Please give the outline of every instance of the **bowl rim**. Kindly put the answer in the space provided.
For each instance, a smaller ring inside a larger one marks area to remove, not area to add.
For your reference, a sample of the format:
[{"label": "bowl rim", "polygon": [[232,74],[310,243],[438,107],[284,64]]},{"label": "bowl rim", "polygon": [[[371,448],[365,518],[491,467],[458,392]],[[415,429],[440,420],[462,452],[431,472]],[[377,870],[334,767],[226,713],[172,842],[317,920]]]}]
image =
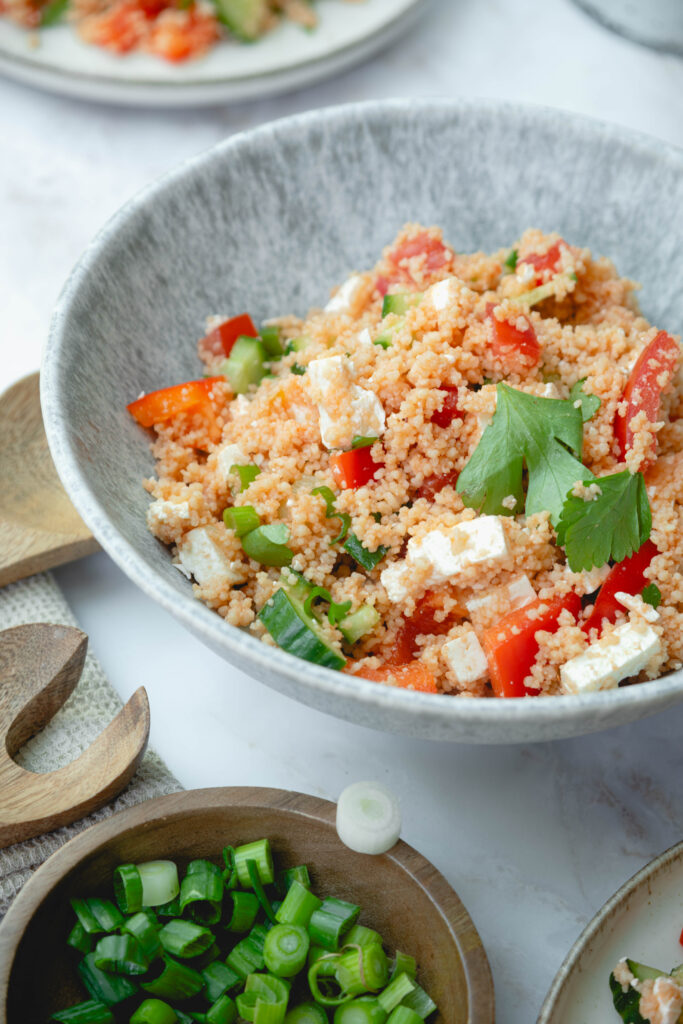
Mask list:
[{"label": "bowl rim", "polygon": [[683,859],[683,841],[679,841],[648,862],[625,882],[619,888],[602,906],[588,923],[573,944],[562,962],[544,1000],[536,1024],[555,1024],[553,1017],[563,989],[576,969],[580,959],[593,939],[597,937],[608,922],[634,894],[645,884],[649,884],[651,879],[677,861]]},{"label": "bowl rim", "polygon": [[[16,952],[34,914],[56,885],[87,858],[124,833],[136,831],[155,822],[215,809],[247,807],[293,815],[303,824],[312,819],[332,829],[335,835],[336,804],[322,798],[298,792],[264,787],[211,787],[177,792],[148,800],[116,813],[76,835],[49,857],[30,878],[11,905],[0,927],[0,1024],[7,1024],[7,1002],[10,980]],[[493,980],[486,952],[476,927],[457,893],[446,879],[423,855],[400,839],[393,848],[383,855],[400,868],[421,888],[449,928],[462,965],[469,1002],[468,1024],[494,1024],[495,1017]]]},{"label": "bowl rim", "polygon": [[198,169],[229,158],[243,149],[322,124],[340,125],[351,119],[375,119],[449,112],[455,117],[502,116],[520,121],[527,119],[555,129],[561,120],[589,138],[617,142],[637,152],[673,163],[683,177],[683,152],[672,144],[614,124],[546,106],[479,99],[426,98],[375,100],[344,104],[285,117],[236,134],[183,162],[142,188],[110,218],[88,244],[64,285],[53,313],[41,367],[41,402],[49,447],[59,475],[75,507],[106,553],[138,587],[215,650],[228,652],[261,669],[261,678],[280,674],[292,688],[303,681],[308,688],[333,701],[354,701],[372,713],[392,712],[420,718],[423,724],[457,723],[474,729],[494,722],[503,727],[523,721],[527,727],[540,729],[594,713],[596,720],[618,709],[634,718],[671,705],[676,697],[683,701],[683,668],[654,680],[622,688],[579,695],[556,695],[545,699],[507,698],[473,698],[459,701],[446,694],[426,694],[383,685],[306,662],[231,625],[189,593],[183,594],[143,559],[110,520],[78,464],[75,447],[60,407],[60,361],[68,343],[68,321],[81,287],[96,266],[100,253],[121,227],[154,202],[156,197]]}]

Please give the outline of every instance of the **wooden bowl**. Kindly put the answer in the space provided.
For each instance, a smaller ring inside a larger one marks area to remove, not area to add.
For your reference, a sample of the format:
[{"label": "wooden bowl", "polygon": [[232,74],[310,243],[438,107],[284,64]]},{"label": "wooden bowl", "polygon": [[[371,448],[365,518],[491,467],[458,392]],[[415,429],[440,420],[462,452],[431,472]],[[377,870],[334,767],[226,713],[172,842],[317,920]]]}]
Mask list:
[{"label": "wooden bowl", "polygon": [[439,1011],[429,1024],[491,1024],[494,1020],[494,995],[489,965],[479,935],[455,891],[426,859],[401,841],[387,854],[373,858],[355,853],[343,845],[335,832],[335,804],[314,797],[275,789],[246,788],[216,788],[172,794],[121,812],[75,837],[50,858],[27,883],[0,926],[0,1024],[41,1024],[53,1012],[85,997],[76,980],[74,958],[65,941],[73,920],[69,897],[110,892],[112,872],[117,864],[166,857],[182,865],[196,857],[216,858],[225,844],[237,845],[263,837],[270,838],[278,864],[287,867],[306,862],[311,869],[315,891],[321,895],[336,895],[362,905],[361,922],[380,930],[390,950],[400,948],[418,959],[420,981],[438,1004]]}]

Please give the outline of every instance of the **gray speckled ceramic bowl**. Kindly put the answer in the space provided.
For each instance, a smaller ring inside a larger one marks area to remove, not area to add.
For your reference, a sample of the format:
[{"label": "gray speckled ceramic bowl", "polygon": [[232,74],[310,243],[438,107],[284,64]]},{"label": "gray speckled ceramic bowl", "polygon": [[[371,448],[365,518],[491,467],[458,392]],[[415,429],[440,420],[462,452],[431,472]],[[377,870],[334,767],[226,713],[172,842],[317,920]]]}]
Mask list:
[{"label": "gray speckled ceramic bowl", "polygon": [[147,436],[124,410],[127,402],[140,392],[197,376],[195,342],[208,312],[248,308],[257,320],[285,311],[303,314],[354,268],[368,267],[407,219],[442,225],[449,240],[460,250],[495,249],[516,238],[529,225],[560,232],[568,239],[614,258],[622,272],[643,282],[642,309],[656,323],[678,332],[683,322],[683,296],[678,269],[683,239],[683,154],[665,144],[560,112],[499,104],[425,100],[371,103],[309,113],[233,137],[154,184],[120,211],[89,246],[65,287],[56,310],[42,371],[42,400],[49,442],[59,473],[76,507],[112,559],[140,586],[212,648],[262,682],[313,706],[363,725],[442,740],[501,742],[545,740],[609,728],[667,708],[683,698],[683,671],[647,684],[579,697],[501,700],[456,699],[391,689],[305,663],[234,628],[193,598],[190,584],[172,567],[169,551],[149,534],[144,521],[148,497],[140,482],[154,468]]}]

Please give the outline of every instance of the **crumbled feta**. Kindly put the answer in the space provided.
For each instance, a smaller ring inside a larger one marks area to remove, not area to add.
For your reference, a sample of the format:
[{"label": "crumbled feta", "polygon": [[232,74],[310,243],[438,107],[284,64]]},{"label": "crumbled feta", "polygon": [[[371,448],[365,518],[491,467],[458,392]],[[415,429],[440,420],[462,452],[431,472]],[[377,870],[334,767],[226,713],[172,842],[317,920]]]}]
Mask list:
[{"label": "crumbled feta", "polygon": [[236,444],[227,443],[217,453],[216,467],[219,474],[225,483],[230,474],[230,467],[234,465],[245,465],[249,463],[249,459]]},{"label": "crumbled feta", "polygon": [[373,341],[371,333],[368,328],[363,328],[356,336],[356,343],[359,345],[373,345]]},{"label": "crumbled feta", "polygon": [[329,312],[344,313],[349,312],[353,302],[362,283],[363,279],[360,275],[354,274],[349,277],[341,286],[324,308],[324,312],[331,313]]},{"label": "crumbled feta", "polygon": [[522,574],[514,578],[506,584],[490,589],[478,596],[471,597],[465,601],[465,605],[470,615],[490,614],[492,610],[502,608],[502,613],[520,608],[536,599],[536,593],[527,576]]},{"label": "crumbled feta", "polygon": [[157,499],[149,505],[147,512],[147,519],[148,523],[152,528],[156,525],[185,522],[189,522],[191,517],[189,502],[185,500],[175,501],[164,499]]},{"label": "crumbled feta", "polygon": [[218,543],[219,532],[225,528],[217,524],[208,526],[198,527],[188,532],[178,544],[179,569],[186,574],[191,574],[200,585],[225,582],[231,585],[242,580],[242,573],[236,570],[241,563],[233,563]]},{"label": "crumbled feta", "polygon": [[[643,1006],[643,1010],[648,1013],[648,1019],[655,1024],[679,1024],[680,1016],[683,1009],[683,991],[670,977],[662,976],[654,980],[651,999],[655,1006]],[[645,1002],[641,996],[641,1005]]]},{"label": "crumbled feta", "polygon": [[[356,372],[352,359],[342,355],[337,355],[314,360],[308,364],[308,386],[316,389],[319,400],[318,405],[321,439],[324,445],[329,449],[341,446],[337,410],[339,402],[339,388],[344,390],[350,413],[350,424],[352,437],[357,435],[379,437],[384,431],[386,421],[383,406],[374,393],[353,383]],[[330,408],[325,404],[331,399]]]},{"label": "crumbled feta", "polygon": [[488,672],[488,665],[486,657],[479,641],[473,630],[444,644],[443,652],[458,685],[465,685],[475,682],[483,677]]},{"label": "crumbled feta", "polygon": [[613,971],[614,978],[621,986],[623,992],[626,992],[631,984],[635,981],[635,977],[628,966],[626,958],[622,958],[618,962]]},{"label": "crumbled feta", "polygon": [[629,611],[651,623],[659,621],[660,616],[657,610],[651,605],[644,601],[640,595],[634,595],[624,592],[615,592],[615,599]]},{"label": "crumbled feta", "polygon": [[562,690],[566,693],[577,694],[615,688],[621,680],[638,674],[661,650],[661,639],[650,626],[641,621],[630,621],[617,627],[613,632],[590,645],[583,653],[571,659],[560,668]]},{"label": "crumbled feta", "polygon": [[468,291],[461,281],[455,277],[450,277],[436,283],[429,288],[425,293],[423,301],[437,312],[441,312],[447,309],[458,301],[464,291]]},{"label": "crumbled feta", "polygon": [[508,547],[500,516],[480,516],[475,519],[457,524],[450,528],[431,531],[420,538],[413,538],[409,541],[405,560],[385,569],[380,577],[390,599],[395,602],[401,602],[407,594],[414,568],[426,571],[426,577],[422,581],[426,587],[438,586],[475,564],[500,560],[508,555]]}]

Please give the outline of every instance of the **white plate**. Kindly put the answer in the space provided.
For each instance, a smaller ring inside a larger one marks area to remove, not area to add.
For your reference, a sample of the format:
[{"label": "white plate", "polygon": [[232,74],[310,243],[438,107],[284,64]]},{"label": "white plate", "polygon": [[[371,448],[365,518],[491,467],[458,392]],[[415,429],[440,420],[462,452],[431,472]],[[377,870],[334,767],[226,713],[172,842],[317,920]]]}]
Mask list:
[{"label": "white plate", "polygon": [[230,41],[220,42],[206,57],[177,66],[141,53],[115,57],[102,49],[82,43],[71,26],[60,26],[41,32],[38,47],[31,46],[31,34],[0,18],[0,72],[33,85],[82,98],[135,105],[186,106],[247,99],[305,86],[354,65],[394,40],[415,21],[428,0],[363,0],[354,4],[339,0],[318,0],[319,25],[313,33],[287,22],[255,44],[243,45]]},{"label": "white plate", "polygon": [[683,948],[679,943],[683,922],[683,843],[679,843],[652,861],[631,878],[603,907],[580,936],[561,967],[545,1000],[537,1024],[619,1024],[620,1019],[613,1006],[609,985],[609,975],[617,961],[624,956],[668,972],[683,961]]}]

